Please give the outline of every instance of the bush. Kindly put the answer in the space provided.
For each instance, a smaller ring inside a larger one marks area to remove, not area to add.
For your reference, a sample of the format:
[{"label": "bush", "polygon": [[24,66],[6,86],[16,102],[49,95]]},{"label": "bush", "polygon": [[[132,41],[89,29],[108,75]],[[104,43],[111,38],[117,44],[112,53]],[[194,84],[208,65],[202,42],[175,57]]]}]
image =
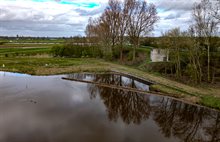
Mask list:
[{"label": "bush", "polygon": [[120,59],[120,48],[115,48],[114,50],[113,48],[113,52],[112,55],[114,59]]},{"label": "bush", "polygon": [[128,58],[127,56],[128,61],[132,61],[133,59],[133,51],[131,49],[128,54]]},{"label": "bush", "polygon": [[54,57],[61,56],[62,57],[63,56],[63,52],[64,48],[63,46],[59,46],[55,45],[57,46],[53,46],[51,50],[51,54],[52,53]]},{"label": "bush", "polygon": [[0,45],[3,45],[7,43],[8,42],[2,42],[4,41],[0,42]]},{"label": "bush", "polygon": [[112,52],[105,52],[104,55],[104,59],[110,61],[113,59],[113,55]]},{"label": "bush", "polygon": [[103,54],[101,50],[98,46],[83,46],[79,45],[65,44],[67,45],[59,46],[54,46],[51,51],[53,55],[53,56],[58,57],[56,56],[65,57],[73,57],[77,58],[84,57],[93,57],[98,58],[96,57],[102,58],[103,56]]},{"label": "bush", "polygon": [[148,70],[146,71],[155,72],[164,73],[168,73],[168,74],[174,71],[174,64],[171,62],[153,62],[145,64],[144,69]]}]

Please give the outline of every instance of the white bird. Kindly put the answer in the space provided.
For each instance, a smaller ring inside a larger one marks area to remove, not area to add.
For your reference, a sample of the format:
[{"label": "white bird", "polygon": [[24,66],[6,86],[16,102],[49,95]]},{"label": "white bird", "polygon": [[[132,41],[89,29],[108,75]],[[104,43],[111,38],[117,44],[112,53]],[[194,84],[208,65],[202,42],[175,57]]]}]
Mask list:
[{"label": "white bird", "polygon": [[2,67],[4,68],[5,66],[3,63]]}]

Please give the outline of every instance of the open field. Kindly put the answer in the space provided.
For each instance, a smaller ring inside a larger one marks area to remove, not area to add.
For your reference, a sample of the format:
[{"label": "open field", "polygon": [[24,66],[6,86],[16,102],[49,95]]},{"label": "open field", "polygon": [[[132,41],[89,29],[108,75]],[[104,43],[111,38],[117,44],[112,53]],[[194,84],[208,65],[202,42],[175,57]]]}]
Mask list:
[{"label": "open field", "polygon": [[33,55],[31,56],[36,55],[49,54],[51,49],[52,48],[43,48],[40,47],[36,48],[21,48],[23,49],[19,48],[0,48],[0,56],[8,57],[19,56],[28,56]]},{"label": "open field", "polygon": [[[26,73],[34,75],[46,75],[61,74],[77,72],[96,72],[111,71],[115,71],[133,75],[155,82],[156,85],[151,86],[152,90],[159,92],[159,94],[163,95],[167,95],[181,99],[192,103],[196,103],[200,104],[214,108],[220,109],[220,88],[194,87],[190,86],[174,81],[143,71],[139,70],[134,67],[130,67],[117,64],[118,63],[107,62],[103,60],[99,59],[83,58],[63,58],[41,57],[35,57],[31,56],[27,57],[25,56],[23,57],[0,57],[0,70],[3,71],[17,72]],[[5,67],[1,66],[4,64]]]},{"label": "open field", "polygon": [[24,38],[19,38],[16,37],[12,38],[7,38],[9,39],[5,38],[0,38],[0,43],[10,43],[8,44],[13,43],[61,43],[65,42],[65,39],[59,38],[55,38],[53,39],[49,38],[51,39],[44,38],[46,39],[38,38],[40,39],[36,38],[26,38],[28,37]]}]

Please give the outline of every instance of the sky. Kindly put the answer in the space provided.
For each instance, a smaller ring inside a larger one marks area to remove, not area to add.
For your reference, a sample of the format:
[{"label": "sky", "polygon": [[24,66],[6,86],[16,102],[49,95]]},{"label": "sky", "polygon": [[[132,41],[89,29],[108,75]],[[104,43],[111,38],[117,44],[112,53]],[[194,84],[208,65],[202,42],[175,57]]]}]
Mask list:
[{"label": "sky", "polygon": [[[108,0],[0,0],[0,36],[14,36],[18,35],[23,36],[34,36],[57,37],[84,36],[85,27],[86,27],[89,17],[98,17],[104,10],[107,5]],[[183,30],[187,29],[188,25],[192,24],[191,17],[191,11],[192,7],[195,2],[200,2],[200,0],[148,0],[148,2],[156,5],[158,13],[160,20],[156,23],[155,28],[151,35],[154,36],[160,36],[162,32],[164,32],[172,28],[179,27]]]}]

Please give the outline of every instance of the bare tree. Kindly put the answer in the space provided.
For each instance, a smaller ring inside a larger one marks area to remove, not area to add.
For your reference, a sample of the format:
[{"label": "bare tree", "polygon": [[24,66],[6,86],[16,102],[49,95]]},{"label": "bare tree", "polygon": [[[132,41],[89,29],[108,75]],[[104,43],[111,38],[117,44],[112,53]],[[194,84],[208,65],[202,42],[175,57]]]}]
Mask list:
[{"label": "bare tree", "polygon": [[185,43],[188,50],[188,56],[189,62],[188,67],[191,71],[190,72],[191,75],[190,75],[195,83],[201,83],[202,79],[202,74],[203,76],[202,69],[202,62],[201,64],[202,52],[203,52],[196,37],[195,27],[194,26],[190,26],[188,30],[185,39],[186,37],[186,41]]},{"label": "bare tree", "polygon": [[159,17],[158,19],[156,8],[155,5],[151,4],[147,4],[147,2],[146,1],[130,0],[131,6],[130,8],[132,9],[131,12],[132,12],[130,17],[129,20],[128,34],[131,40],[134,45],[133,50],[133,61],[135,61],[136,48],[139,47],[140,41],[140,37],[145,35],[151,31],[153,30],[153,28],[154,24],[158,21]]},{"label": "bare tree", "polygon": [[111,36],[109,24],[107,21],[100,20],[100,18],[96,18],[98,19],[89,19],[89,22],[86,28],[85,34],[86,32],[87,38],[94,40],[93,41],[93,42],[98,43],[100,44],[104,52],[104,53],[108,53],[111,52]]},{"label": "bare tree", "polygon": [[112,47],[114,48],[118,41],[119,29],[119,23],[120,25],[119,20],[120,18],[119,17],[121,8],[120,5],[121,2],[117,0],[109,0],[108,5],[108,6],[105,10],[101,17],[100,18],[101,22],[106,23],[108,25],[111,41]]},{"label": "bare tree", "polygon": [[180,30],[180,28],[174,28],[168,31],[163,34],[163,43],[166,44],[165,46],[167,50],[168,50],[171,55],[171,61],[174,63],[175,67],[176,76],[179,77],[181,77],[181,55],[180,55],[182,44],[181,40],[183,36],[183,34]]},{"label": "bare tree", "polygon": [[124,0],[124,3],[121,3],[121,7],[119,15],[119,39],[120,55],[120,61],[124,60],[123,59],[123,54],[124,38],[126,33],[128,29],[129,19],[131,16],[133,8],[132,9],[133,5],[133,1],[131,0]]},{"label": "bare tree", "polygon": [[216,0],[216,3],[214,5],[212,11],[213,9],[213,14],[212,12],[213,16],[214,17],[219,21],[220,24],[220,0]]},{"label": "bare tree", "polygon": [[101,46],[104,50],[104,56],[109,59],[111,59],[112,55],[112,51],[115,47],[118,42],[119,36],[119,24],[120,24],[119,20],[120,16],[119,15],[121,7],[121,1],[115,0],[109,0],[108,5],[108,6],[99,18],[91,22],[91,20],[90,19],[86,29],[86,31],[87,37],[92,35],[93,36],[97,37],[97,42],[98,40],[100,44],[101,42]]},{"label": "bare tree", "polygon": [[88,23],[86,27],[85,33],[88,41],[89,43],[93,44],[97,43],[98,39],[97,27],[98,25],[97,18],[96,20],[91,18],[91,16],[88,21]]},{"label": "bare tree", "polygon": [[135,51],[138,46],[139,48],[140,38],[140,37],[145,35],[149,32],[153,30],[153,26],[154,24],[158,19],[158,18],[155,6],[152,4],[147,4],[146,1],[132,0],[124,0],[123,2],[119,0],[109,0],[108,5],[104,12],[98,19],[94,20],[90,19],[86,29],[86,33],[87,37],[98,37],[100,41],[104,44],[107,49],[108,47],[108,51],[112,51],[116,46],[120,47],[120,59],[122,62],[123,56],[123,48],[126,34],[128,34],[130,38],[134,45],[133,58],[133,62],[135,59]]},{"label": "bare tree", "polygon": [[202,2],[201,3],[197,3],[194,5],[193,12],[193,18],[195,22],[195,27],[197,34],[197,36],[204,39],[204,43],[206,47],[207,51],[207,78],[210,83],[211,78],[210,77],[210,43],[211,37],[212,37],[216,34],[218,22],[216,18],[214,18],[212,12],[213,14],[213,4],[208,0],[202,0]]},{"label": "bare tree", "polygon": [[86,27],[85,33],[88,38],[92,37],[93,35],[94,37],[93,33],[94,35],[93,28],[94,28],[93,25],[94,27],[93,23],[93,19],[90,17],[88,21],[88,23]]}]

